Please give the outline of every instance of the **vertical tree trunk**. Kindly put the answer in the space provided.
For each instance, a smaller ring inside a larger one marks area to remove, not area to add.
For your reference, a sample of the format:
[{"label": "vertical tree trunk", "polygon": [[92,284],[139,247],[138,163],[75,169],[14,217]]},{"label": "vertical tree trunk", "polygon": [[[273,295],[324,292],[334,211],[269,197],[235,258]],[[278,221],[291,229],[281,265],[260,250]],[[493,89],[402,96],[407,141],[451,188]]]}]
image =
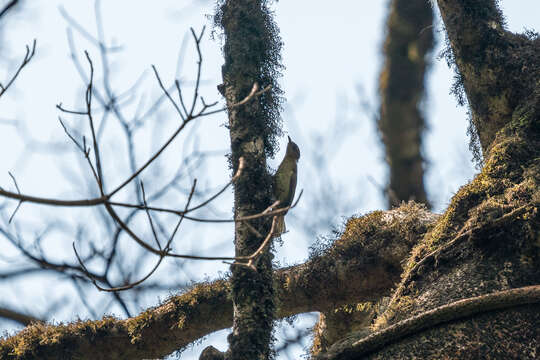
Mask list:
[{"label": "vertical tree trunk", "polygon": [[[255,82],[262,88],[271,85],[272,89],[245,105],[231,108],[229,112],[229,125],[231,144],[230,162],[235,173],[241,156],[245,161],[245,170],[235,185],[234,191],[235,203],[234,207],[235,217],[243,216],[261,212],[271,204],[272,188],[272,178],[267,169],[266,156],[273,156],[276,150],[277,136],[281,134],[279,113],[281,104],[280,92],[276,81],[280,68],[280,52],[281,44],[277,29],[268,9],[266,0],[225,0],[219,6],[215,21],[223,28],[225,39],[223,50],[225,59],[225,63],[222,70],[223,84],[220,88],[229,106],[239,102],[249,94]],[[232,292],[234,312],[233,331],[229,338],[230,347],[227,355],[228,359],[269,359],[275,307],[272,279],[272,254],[268,249],[256,263],[257,271],[238,266],[232,266]],[[259,246],[263,239],[254,234],[245,223],[236,223],[235,234],[235,251],[237,256],[246,256],[252,254]],[[270,222],[268,218],[260,218],[250,223],[261,234],[267,234],[270,229]]]},{"label": "vertical tree trunk", "polygon": [[386,159],[390,169],[390,181],[388,187],[388,202],[390,208],[398,205],[403,201],[414,200],[429,205],[424,185],[424,160],[421,152],[423,131],[425,126],[424,116],[420,105],[425,95],[425,73],[431,62],[430,55],[434,43],[433,30],[433,12],[428,0],[393,0],[390,4],[384,48],[385,62],[380,75],[379,89],[381,101],[380,116],[378,123],[386,153]]}]

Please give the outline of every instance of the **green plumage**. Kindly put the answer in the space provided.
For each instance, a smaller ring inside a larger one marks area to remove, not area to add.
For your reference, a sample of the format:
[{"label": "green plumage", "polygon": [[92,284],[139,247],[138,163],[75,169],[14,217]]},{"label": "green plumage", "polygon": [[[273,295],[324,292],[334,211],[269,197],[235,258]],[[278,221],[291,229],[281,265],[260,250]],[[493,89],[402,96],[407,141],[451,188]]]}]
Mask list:
[{"label": "green plumage", "polygon": [[[300,152],[298,147],[289,137],[289,141],[285,156],[274,176],[273,180],[274,198],[280,201],[278,208],[287,207],[291,205],[294,198],[297,181],[297,163],[300,156]],[[279,235],[286,231],[284,220],[284,216],[286,213],[281,214],[283,215],[278,216],[275,234]]]}]

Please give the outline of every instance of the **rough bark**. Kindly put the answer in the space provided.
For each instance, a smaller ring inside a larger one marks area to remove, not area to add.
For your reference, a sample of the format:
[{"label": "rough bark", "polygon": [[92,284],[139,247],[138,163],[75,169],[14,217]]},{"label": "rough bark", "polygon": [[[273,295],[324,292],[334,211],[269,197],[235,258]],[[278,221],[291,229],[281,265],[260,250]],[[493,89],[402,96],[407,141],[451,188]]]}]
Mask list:
[{"label": "rough bark", "polygon": [[[511,308],[532,305],[540,303],[540,285],[518,288],[465,299],[441,306],[414,316],[388,327],[383,330],[370,335],[355,333],[331,348],[331,350],[322,356],[318,356],[317,359],[333,359],[346,360],[359,359],[378,349],[424,330],[433,328],[439,325],[454,321],[495,311],[506,310]],[[501,358],[523,358],[517,350],[513,352],[507,351],[500,351]],[[468,349],[463,351],[463,355],[473,358],[482,358],[479,353]],[[494,325],[490,332],[496,331],[505,332],[506,323]],[[524,342],[531,341],[530,334],[535,340],[535,332],[525,334],[523,338]],[[476,338],[477,345],[486,346],[482,338]],[[433,354],[428,352],[422,355],[423,358],[434,358]],[[529,355],[535,356],[536,352],[533,348]],[[359,335],[362,339],[358,340]]]},{"label": "rough bark", "polygon": [[[375,212],[359,218],[350,219],[342,235],[329,247],[323,248],[306,263],[278,270],[274,276],[278,307],[276,316],[280,318],[311,311],[327,312],[340,306],[356,302],[373,302],[389,294],[392,287],[399,279],[402,263],[413,247],[438,218],[419,205],[409,204],[388,212]],[[0,359],[56,359],[60,358],[95,359],[155,358],[165,356],[212,332],[233,326],[233,307],[230,295],[231,283],[223,279],[210,283],[197,285],[185,294],[172,297],[156,308],[150,309],[133,318],[121,320],[110,317],[95,321],[79,321],[68,324],[49,325],[33,324],[17,334],[0,341]]]},{"label": "rough bark", "polygon": [[[280,91],[277,85],[280,67],[280,52],[281,44],[278,32],[268,8],[268,2],[263,0],[224,0],[219,8],[216,21],[223,29],[225,63],[222,68],[223,84],[220,88],[230,107],[247,97],[256,82],[262,88],[272,86],[271,90],[244,106],[231,108],[228,113],[231,144],[231,165],[235,174],[240,157],[244,158],[246,167],[242,176],[234,185],[234,216],[239,217],[263,212],[272,202],[272,179],[267,169],[266,156],[275,154],[276,137],[280,134],[279,125],[281,105]],[[232,294],[234,313],[233,331],[229,338],[228,359],[269,359],[271,351],[272,331],[275,312],[274,292],[272,284],[272,256],[268,247],[256,263],[257,272],[243,266],[232,266]],[[264,238],[258,237],[244,222],[237,222],[235,228],[235,256],[250,256],[261,244]],[[259,218],[249,224],[265,235],[270,229],[270,218]]]},{"label": "rough bark", "polygon": [[368,336],[371,323],[376,314],[377,310],[373,303],[368,302],[354,305],[347,305],[325,312],[321,312],[318,321],[314,327],[313,331],[314,335],[314,339],[311,350],[312,355],[316,355],[328,352],[332,345],[336,343],[352,332],[358,333],[361,332]]},{"label": "rough bark", "polygon": [[392,0],[390,4],[384,48],[384,65],[381,71],[379,85],[381,104],[378,125],[385,148],[387,161],[390,171],[387,195],[390,209],[404,201],[412,200],[424,203],[429,206],[424,184],[424,160],[422,154],[422,137],[425,126],[424,116],[422,112],[422,102],[425,97],[425,75],[431,62],[430,54],[434,44],[433,29],[433,12],[428,0]]},{"label": "rough bark", "polygon": [[512,119],[514,110],[537,91],[538,85],[535,81],[538,74],[538,40],[532,41],[527,36],[510,33],[504,29],[503,16],[495,0],[463,1],[438,1],[451,49],[448,54],[457,67],[458,82],[455,87],[456,91],[464,90],[471,111],[472,125],[477,136],[483,153],[487,154],[494,141],[496,133]]}]

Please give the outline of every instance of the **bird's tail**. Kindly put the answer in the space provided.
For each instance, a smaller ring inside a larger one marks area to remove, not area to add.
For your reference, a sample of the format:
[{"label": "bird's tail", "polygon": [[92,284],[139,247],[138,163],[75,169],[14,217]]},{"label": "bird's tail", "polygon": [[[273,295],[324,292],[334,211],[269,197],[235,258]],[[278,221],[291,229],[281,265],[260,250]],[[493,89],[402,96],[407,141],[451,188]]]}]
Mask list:
[{"label": "bird's tail", "polygon": [[286,227],[284,219],[284,215],[277,215],[276,218],[276,223],[273,235],[274,237],[278,237],[285,232],[286,232]]}]

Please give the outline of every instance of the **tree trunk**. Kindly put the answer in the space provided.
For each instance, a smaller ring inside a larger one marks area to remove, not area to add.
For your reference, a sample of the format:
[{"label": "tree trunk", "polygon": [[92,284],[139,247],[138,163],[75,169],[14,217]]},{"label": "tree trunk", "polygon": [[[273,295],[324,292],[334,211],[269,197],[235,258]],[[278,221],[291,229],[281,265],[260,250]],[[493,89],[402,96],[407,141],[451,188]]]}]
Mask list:
[{"label": "tree trunk", "polygon": [[[235,174],[241,156],[245,162],[245,170],[234,186],[234,206],[235,218],[262,212],[272,203],[272,178],[267,169],[266,156],[274,156],[277,138],[280,134],[279,117],[281,94],[276,81],[280,68],[280,50],[281,44],[277,29],[264,0],[226,0],[220,5],[215,21],[224,29],[225,42],[223,50],[225,61],[222,71],[223,84],[220,88],[229,106],[236,104],[246,97],[256,83],[263,88],[270,85],[272,89],[246,105],[229,108],[229,125],[231,144],[231,165]],[[270,357],[273,324],[275,309],[274,291],[272,283],[272,255],[268,248],[256,263],[257,271],[241,266],[232,266],[231,282],[234,318],[233,331],[229,338],[230,349],[227,355],[227,359],[266,359]],[[237,221],[235,231],[235,256],[248,256],[255,252],[263,240],[245,223]],[[271,228],[269,218],[259,218],[249,224],[261,234],[267,234]]]},{"label": "tree trunk", "polygon": [[540,285],[539,217],[540,197],[540,49],[540,40],[534,35],[515,35],[503,29],[502,16],[494,1],[439,0],[438,4],[446,27],[453,56],[459,75],[457,87],[463,87],[471,109],[473,126],[478,134],[479,145],[486,156],[482,172],[469,184],[461,188],[435,226],[413,250],[401,282],[385,312],[377,318],[373,327],[377,331],[367,338],[357,337],[336,344],[324,358],[339,359],[398,359],[425,358],[464,359],[536,359],[540,350],[538,327],[540,314]]},{"label": "tree trunk", "polygon": [[422,154],[422,139],[425,122],[421,104],[425,97],[425,74],[431,62],[430,53],[433,47],[433,11],[427,0],[393,0],[390,4],[384,48],[385,61],[380,76],[379,88],[381,103],[378,125],[385,148],[387,161],[390,171],[390,180],[387,191],[389,208],[399,205],[402,201],[414,200],[429,205],[424,185],[424,160]]}]

